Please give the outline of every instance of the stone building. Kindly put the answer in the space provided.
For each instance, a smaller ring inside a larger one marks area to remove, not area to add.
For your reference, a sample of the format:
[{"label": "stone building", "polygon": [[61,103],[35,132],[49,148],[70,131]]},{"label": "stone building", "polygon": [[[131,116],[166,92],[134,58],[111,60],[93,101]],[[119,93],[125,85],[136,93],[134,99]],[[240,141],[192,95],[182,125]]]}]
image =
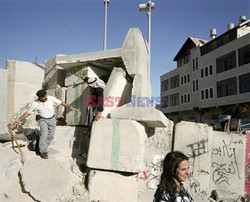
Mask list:
[{"label": "stone building", "polygon": [[[182,120],[205,123],[210,123],[217,119],[218,115],[227,108],[233,105],[250,102],[250,83],[249,85],[250,73],[250,20],[246,20],[245,16],[240,16],[238,25],[234,26],[232,23],[228,24],[228,30],[217,37],[215,29],[211,29],[211,40],[209,41],[191,37],[187,39],[173,60],[177,62],[177,68],[161,76],[161,84],[162,112],[176,123]],[[246,123],[250,121],[250,116],[248,111],[248,115],[242,121]]]}]

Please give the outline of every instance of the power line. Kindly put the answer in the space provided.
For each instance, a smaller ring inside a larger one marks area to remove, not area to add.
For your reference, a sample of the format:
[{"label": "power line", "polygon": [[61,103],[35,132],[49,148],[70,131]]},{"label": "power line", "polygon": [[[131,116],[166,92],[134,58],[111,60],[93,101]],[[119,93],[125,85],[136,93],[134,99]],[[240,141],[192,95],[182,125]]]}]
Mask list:
[{"label": "power line", "polygon": [[60,17],[46,0],[43,0],[43,1],[45,4],[49,9],[60,21],[70,33],[73,37],[77,39],[81,44],[89,50],[89,49],[81,40],[76,34],[75,35],[73,31],[71,31],[71,30],[66,24]]},{"label": "power line", "polygon": [[[157,9],[156,13],[157,12],[172,13],[180,14],[184,14],[197,15],[208,15],[212,16],[210,15],[219,16],[231,16],[235,17],[236,16],[240,16],[236,14],[222,13],[217,13],[201,12],[197,12],[181,11],[175,11],[165,10]],[[249,15],[249,13],[246,14]]]}]

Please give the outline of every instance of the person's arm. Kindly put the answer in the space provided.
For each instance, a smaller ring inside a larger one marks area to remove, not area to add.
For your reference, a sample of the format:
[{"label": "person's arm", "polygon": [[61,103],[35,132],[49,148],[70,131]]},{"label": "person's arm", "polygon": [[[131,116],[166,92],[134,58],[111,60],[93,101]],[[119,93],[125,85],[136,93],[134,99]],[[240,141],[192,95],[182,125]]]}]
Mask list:
[{"label": "person's arm", "polygon": [[16,126],[17,125],[25,119],[30,115],[28,112],[25,112],[21,117],[14,121],[13,125]]},{"label": "person's arm", "polygon": [[64,102],[61,103],[62,106],[70,108],[72,111],[76,111],[77,109]]},{"label": "person's arm", "polygon": [[231,116],[227,121],[227,127],[226,132],[230,133],[230,126]]},{"label": "person's arm", "polygon": [[236,132],[239,133],[240,133],[241,119],[238,119],[237,124]]}]

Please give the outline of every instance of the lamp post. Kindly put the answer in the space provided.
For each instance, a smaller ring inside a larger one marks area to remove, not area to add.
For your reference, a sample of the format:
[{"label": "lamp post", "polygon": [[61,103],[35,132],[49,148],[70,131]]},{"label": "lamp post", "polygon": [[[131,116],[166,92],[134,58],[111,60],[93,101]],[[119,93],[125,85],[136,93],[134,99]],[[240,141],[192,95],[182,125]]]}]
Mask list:
[{"label": "lamp post", "polygon": [[149,70],[150,68],[151,48],[151,12],[154,8],[155,10],[155,7],[154,2],[150,1],[147,3],[139,4],[139,11],[147,11],[148,21],[148,45],[149,61]]},{"label": "lamp post", "polygon": [[104,0],[104,40],[103,49],[106,50],[106,46],[107,36],[107,11],[108,9],[107,8],[109,4],[109,0]]}]

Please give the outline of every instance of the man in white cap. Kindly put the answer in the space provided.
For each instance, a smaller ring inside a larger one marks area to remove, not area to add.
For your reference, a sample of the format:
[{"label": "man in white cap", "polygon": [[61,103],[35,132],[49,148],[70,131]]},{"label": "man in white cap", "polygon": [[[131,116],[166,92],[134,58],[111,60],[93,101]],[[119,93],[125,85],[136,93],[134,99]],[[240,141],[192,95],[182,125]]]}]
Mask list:
[{"label": "man in white cap", "polygon": [[103,111],[103,102],[104,104],[103,97],[103,92],[105,87],[105,83],[101,79],[94,77],[89,77],[81,76],[80,78],[86,82],[91,89],[91,101],[93,101],[92,103],[88,103],[87,114],[85,125],[91,126],[91,125],[94,120],[97,121],[99,120],[101,116],[101,112]]},{"label": "man in white cap", "polygon": [[29,116],[33,111],[37,112],[36,120],[38,121],[40,128],[41,132],[41,136],[39,138],[39,151],[41,158],[46,159],[48,158],[48,147],[52,141],[54,137],[56,126],[56,121],[54,113],[54,106],[63,105],[61,106],[67,107],[74,111],[77,109],[75,108],[64,102],[63,102],[52,96],[48,96],[46,91],[44,90],[38,90],[36,94],[38,98],[32,102],[29,109],[19,118],[14,122],[14,125],[18,125],[18,124]]}]

